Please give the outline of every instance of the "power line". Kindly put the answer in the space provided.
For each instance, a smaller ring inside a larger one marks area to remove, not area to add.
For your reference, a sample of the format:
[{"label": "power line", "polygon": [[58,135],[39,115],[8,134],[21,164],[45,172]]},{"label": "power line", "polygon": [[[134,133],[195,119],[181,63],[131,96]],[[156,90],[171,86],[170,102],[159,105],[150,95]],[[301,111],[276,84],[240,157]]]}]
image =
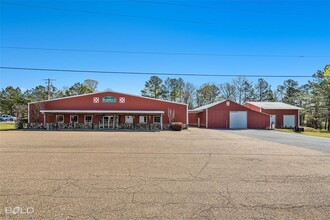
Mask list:
[{"label": "power line", "polygon": [[35,71],[56,72],[61,72],[82,73],[96,73],[107,74],[128,75],[148,75],[169,76],[184,76],[205,77],[253,77],[264,78],[262,77],[269,78],[288,78],[292,77],[297,78],[312,78],[312,76],[308,75],[265,75],[261,74],[257,75],[241,74],[212,74],[190,73],[185,74],[181,73],[171,73],[149,72],[140,72],[118,71],[109,71],[91,70],[87,70],[67,69],[63,69],[41,68],[19,67],[0,66],[0,69],[12,70],[31,71]]},{"label": "power line", "polygon": [[139,0],[133,0],[134,2],[145,3],[151,4],[166,5],[174,6],[187,7],[199,8],[214,9],[216,10],[218,8],[210,7],[212,6],[199,5],[185,4],[179,3],[165,2],[155,1]]},{"label": "power line", "polygon": [[107,53],[128,54],[132,54],[155,55],[165,55],[188,56],[207,56],[230,57],[253,57],[276,58],[326,58],[330,57],[330,54],[329,56],[325,55],[283,55],[261,54],[229,54],[223,53],[225,54],[217,53],[197,53],[175,52],[162,52],[140,51],[132,51],[110,50],[105,50],[83,49],[61,48],[54,48],[32,47],[26,47],[6,46],[0,46],[0,48],[5,49],[31,50],[49,51],[53,51],[76,52],[82,52],[103,53]]},{"label": "power line", "polygon": [[[213,5],[211,6],[205,5],[198,5],[181,3],[174,2],[176,3],[170,2],[157,1],[143,0],[131,0],[129,1],[140,3],[158,5],[169,6],[173,6],[195,8],[200,8],[210,10],[214,10],[218,12],[221,10],[223,11],[220,13],[230,13],[230,14],[234,13],[239,14],[243,12],[246,13],[246,12],[262,14],[270,14],[272,15],[277,14],[281,14],[286,13],[286,15],[290,15],[295,16],[294,12],[291,8],[283,7],[281,8],[286,8],[289,10],[285,11],[282,11],[282,13],[272,8],[271,9],[267,11],[263,10],[247,10],[246,8],[242,8],[240,9],[236,7],[225,7],[229,5],[225,5],[228,3],[236,3],[240,1],[225,1],[221,2],[226,4],[219,7]],[[256,3],[260,4],[261,3],[265,3],[261,0],[260,2],[258,1],[251,1],[243,0],[242,2],[246,3],[247,2],[252,3]],[[293,7],[296,7],[293,9],[297,9],[297,4]]]},{"label": "power line", "polygon": [[122,14],[114,13],[98,12],[86,10],[74,9],[70,9],[54,7],[43,6],[27,4],[16,3],[8,2],[0,2],[3,4],[18,6],[29,7],[37,8],[48,9],[59,11],[73,12],[78,13],[94,14],[110,16],[125,17],[143,19],[157,20],[164,21],[175,22],[190,23],[203,24],[214,25],[215,23],[201,21],[185,20],[176,19],[166,18],[151,17],[145,16],[141,16]]}]

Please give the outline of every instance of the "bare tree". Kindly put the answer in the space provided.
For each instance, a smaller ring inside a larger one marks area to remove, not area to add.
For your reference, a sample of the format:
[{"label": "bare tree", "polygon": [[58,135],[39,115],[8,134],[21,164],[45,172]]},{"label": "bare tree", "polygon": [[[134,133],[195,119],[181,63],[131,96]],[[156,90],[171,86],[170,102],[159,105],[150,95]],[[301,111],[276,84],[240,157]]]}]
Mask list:
[{"label": "bare tree", "polygon": [[224,83],[219,85],[220,97],[223,99],[228,99],[236,101],[237,93],[235,85],[228,83]]},{"label": "bare tree", "polygon": [[192,83],[188,82],[186,83],[185,84],[184,90],[183,101],[184,103],[188,104],[188,108],[191,109],[193,109],[194,105],[194,97],[196,93],[196,88]]},{"label": "bare tree", "polygon": [[173,121],[175,117],[175,110],[168,108],[168,113],[169,123],[171,124]]},{"label": "bare tree", "polygon": [[31,106],[32,116],[33,114],[34,123],[38,123],[39,122],[39,118],[41,113],[40,111],[44,109],[45,105],[44,102],[37,102],[39,103],[35,103]]},{"label": "bare tree", "polygon": [[248,80],[244,77],[240,77],[233,79],[232,84],[233,82],[233,84],[236,88],[236,101],[240,104],[242,104],[244,95],[245,82]]},{"label": "bare tree", "polygon": [[98,81],[91,79],[86,79],[83,84],[89,88],[92,92],[95,92],[97,88],[98,82]]}]

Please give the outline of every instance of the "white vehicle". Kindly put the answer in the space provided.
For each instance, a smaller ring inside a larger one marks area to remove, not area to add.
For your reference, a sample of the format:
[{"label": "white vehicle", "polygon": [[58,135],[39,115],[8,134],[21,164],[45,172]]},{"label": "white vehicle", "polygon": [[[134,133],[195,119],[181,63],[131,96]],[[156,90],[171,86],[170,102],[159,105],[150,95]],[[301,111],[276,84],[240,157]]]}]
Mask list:
[{"label": "white vehicle", "polygon": [[16,121],[16,117],[9,115],[1,115],[0,117],[0,121]]}]

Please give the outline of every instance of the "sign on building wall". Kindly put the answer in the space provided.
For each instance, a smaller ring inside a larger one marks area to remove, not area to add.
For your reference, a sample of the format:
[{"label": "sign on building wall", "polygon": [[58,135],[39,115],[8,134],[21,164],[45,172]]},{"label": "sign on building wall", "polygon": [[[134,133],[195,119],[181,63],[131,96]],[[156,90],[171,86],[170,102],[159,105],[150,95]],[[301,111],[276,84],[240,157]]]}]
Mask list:
[{"label": "sign on building wall", "polygon": [[125,102],[125,97],[120,97],[119,99],[119,103],[120,103],[124,104]]},{"label": "sign on building wall", "polygon": [[93,97],[93,103],[99,103],[99,97]]},{"label": "sign on building wall", "polygon": [[102,102],[105,103],[116,103],[117,101],[115,97],[111,96],[106,96],[102,98]]}]

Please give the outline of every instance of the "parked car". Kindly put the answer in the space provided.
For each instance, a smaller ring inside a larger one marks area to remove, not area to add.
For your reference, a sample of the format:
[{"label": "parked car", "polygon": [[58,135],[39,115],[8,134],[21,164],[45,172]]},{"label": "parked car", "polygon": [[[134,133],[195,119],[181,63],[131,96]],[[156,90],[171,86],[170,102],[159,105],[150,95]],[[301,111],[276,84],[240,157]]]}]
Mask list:
[{"label": "parked car", "polygon": [[0,121],[16,121],[16,117],[9,115],[1,115],[0,117]]}]

